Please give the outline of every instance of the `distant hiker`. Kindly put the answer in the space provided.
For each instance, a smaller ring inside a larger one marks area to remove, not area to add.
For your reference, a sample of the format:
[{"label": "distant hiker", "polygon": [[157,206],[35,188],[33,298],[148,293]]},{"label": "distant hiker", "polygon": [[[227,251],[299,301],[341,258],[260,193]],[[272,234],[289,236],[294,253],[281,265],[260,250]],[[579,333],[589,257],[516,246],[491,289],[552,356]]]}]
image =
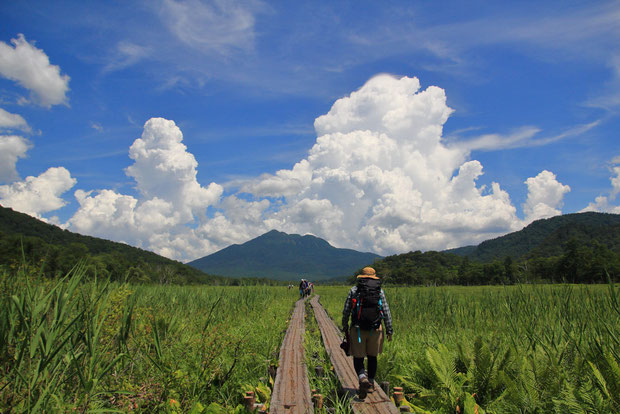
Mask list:
[{"label": "distant hiker", "polygon": [[301,279],[300,286],[299,284],[300,294],[300,298],[303,298],[305,295],[306,290],[307,286],[307,283],[305,279]]},{"label": "distant hiker", "polygon": [[[373,392],[375,388],[374,382],[377,369],[377,355],[383,351],[384,332],[380,321],[384,321],[386,338],[391,342],[393,331],[391,313],[383,290],[381,286],[381,281],[372,267],[365,267],[357,278],[357,284],[351,288],[345,302],[343,311],[342,328],[344,332],[349,334],[350,352],[354,358],[354,366],[359,379],[359,398],[364,399],[368,392]],[[368,360],[368,372],[364,368],[364,360],[367,356]],[[351,325],[349,329],[349,316],[351,320]]]}]

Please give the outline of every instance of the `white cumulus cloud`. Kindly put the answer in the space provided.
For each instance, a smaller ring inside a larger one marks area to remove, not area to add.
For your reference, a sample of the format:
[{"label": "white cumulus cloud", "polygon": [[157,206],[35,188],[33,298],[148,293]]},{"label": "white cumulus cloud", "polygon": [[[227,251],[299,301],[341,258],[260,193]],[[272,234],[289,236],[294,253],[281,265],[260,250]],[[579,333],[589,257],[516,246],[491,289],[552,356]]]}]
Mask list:
[{"label": "white cumulus cloud", "polygon": [[44,51],[37,48],[26,40],[23,34],[19,34],[17,38],[10,40],[13,46],[0,41],[0,75],[16,82],[31,92],[31,101],[48,108],[54,105],[66,103],[70,77],[65,74],[61,74],[59,66],[51,64],[48,57]]},{"label": "white cumulus cloud", "polygon": [[582,212],[589,211],[604,212],[609,213],[620,214],[620,206],[614,204],[617,196],[620,192],[620,164],[620,155],[612,160],[612,164],[615,164],[610,168],[613,174],[610,178],[611,188],[608,195],[599,195],[594,202],[589,203],[587,207],[582,210]]},{"label": "white cumulus cloud", "polygon": [[286,201],[278,208],[267,211],[266,220],[269,226],[292,232],[317,234],[337,245],[388,254],[418,249],[443,249],[476,242],[520,228],[524,224],[517,216],[508,194],[495,182],[490,189],[477,185],[477,180],[483,173],[483,167],[477,160],[467,161],[469,149],[446,146],[442,139],[443,126],[453,110],[447,106],[444,89],[433,86],[422,89],[417,78],[380,75],[371,79],[358,90],[336,101],[328,113],[317,118],[314,124],[318,137],[307,158],[297,163],[293,169],[279,171],[274,175],[265,175],[245,185],[242,189],[257,196],[283,197]]},{"label": "white cumulus cloud", "polygon": [[557,181],[555,174],[548,171],[544,170],[535,177],[528,178],[525,182],[528,188],[528,196],[523,208],[525,215],[525,219],[527,223],[539,219],[552,217],[561,214],[561,210],[564,195],[570,191],[569,185],[564,185]]},{"label": "white cumulus cloud", "polygon": [[20,179],[16,169],[17,159],[25,157],[26,153],[31,146],[30,142],[24,137],[12,135],[4,136],[0,135],[0,182],[8,183]]},{"label": "white cumulus cloud", "polygon": [[18,181],[8,185],[4,185],[0,186],[0,204],[31,215],[36,217],[41,218],[41,214],[59,209],[68,203],[61,198],[63,194],[75,185],[76,179],[72,178],[69,171],[63,167],[53,167],[36,177],[30,175],[23,181]]},{"label": "white cumulus cloud", "polygon": [[23,117],[17,114],[13,114],[1,108],[0,109],[0,130],[20,130],[29,134],[32,130]]},{"label": "white cumulus cloud", "polygon": [[198,163],[183,143],[183,135],[173,121],[154,117],[145,124],[142,136],[135,140],[129,151],[133,164],[126,169],[126,174],[135,180],[138,196],[125,195],[109,190],[74,193],[81,207],[68,222],[72,230],[133,244],[175,259],[190,260],[212,253],[233,243],[242,243],[271,229],[278,229],[289,233],[314,234],[337,246],[388,254],[417,250],[443,249],[477,243],[521,228],[531,220],[560,213],[563,197],[570,188],[558,182],[553,173],[545,171],[527,180],[529,195],[523,207],[527,219],[520,219],[508,193],[495,181],[488,187],[477,184],[484,168],[479,161],[470,159],[470,148],[447,145],[442,138],[443,127],[453,110],[447,106],[444,90],[433,85],[423,90],[417,78],[380,75],[371,79],[358,90],[336,101],[328,113],[315,119],[317,139],[305,158],[286,169],[252,179],[238,186],[238,193],[223,196],[223,187],[215,182],[203,187],[196,179]]},{"label": "white cumulus cloud", "polygon": [[196,179],[196,170],[198,163],[182,142],[182,133],[173,121],[160,118],[152,118],[145,123],[142,136],[134,141],[129,151],[130,158],[135,162],[125,170],[127,175],[135,179],[139,197],[120,194],[112,190],[103,190],[96,192],[75,191],[75,196],[80,206],[68,223],[71,230],[100,237],[121,241],[151,250],[171,258],[180,259],[195,258],[210,247],[209,241],[200,239],[195,233],[196,222],[206,220],[205,212],[208,206],[218,203],[223,190],[220,185],[213,183],[206,187],[201,186]]}]

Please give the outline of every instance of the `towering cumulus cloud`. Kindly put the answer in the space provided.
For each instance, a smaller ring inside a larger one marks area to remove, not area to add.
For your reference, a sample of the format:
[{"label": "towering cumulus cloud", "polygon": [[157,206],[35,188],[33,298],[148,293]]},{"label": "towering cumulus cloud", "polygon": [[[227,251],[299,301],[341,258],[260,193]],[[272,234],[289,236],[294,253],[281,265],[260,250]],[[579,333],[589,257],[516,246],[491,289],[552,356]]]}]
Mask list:
[{"label": "towering cumulus cloud", "polygon": [[528,223],[537,219],[550,217],[561,214],[560,210],[564,194],[570,191],[570,187],[557,182],[555,174],[548,171],[544,170],[535,177],[528,178],[525,183],[528,185],[528,196],[523,208],[526,217],[525,218]]},{"label": "towering cumulus cloud", "polygon": [[330,111],[316,119],[315,126],[318,137],[307,158],[296,164],[292,170],[284,170],[247,184],[242,190],[258,196],[285,197],[286,204],[268,218],[270,225],[287,231],[319,234],[338,245],[371,250],[385,254],[416,249],[440,249],[475,242],[519,228],[520,222],[507,193],[495,182],[489,189],[475,185],[483,170],[479,161],[467,161],[467,150],[447,147],[442,141],[443,126],[453,110],[447,106],[445,92],[434,85],[422,90],[417,78],[398,78],[388,75],[379,75],[369,80],[362,88],[335,102]]},{"label": "towering cumulus cloud", "polygon": [[191,224],[194,220],[204,218],[206,208],[218,201],[222,193],[222,186],[212,183],[206,188],[201,186],[196,179],[197,161],[182,142],[182,133],[174,122],[160,118],[152,118],[145,124],[142,136],[134,141],[129,153],[134,162],[125,172],[136,180],[136,187],[140,194],[139,199],[129,195],[119,194],[111,190],[103,190],[96,193],[79,190],[74,193],[81,207],[69,221],[70,229],[89,234],[122,241],[149,249],[166,256],[181,259],[189,257],[195,257],[210,247],[208,240],[199,240],[187,224]]},{"label": "towering cumulus cloud", "polygon": [[145,124],[143,134],[131,146],[129,154],[134,163],[126,169],[127,175],[136,181],[137,197],[105,189],[98,192],[75,191],[80,208],[69,221],[70,228],[84,233],[127,242],[176,259],[188,260],[203,256],[234,243],[242,243],[273,228],[291,233],[313,233],[339,246],[390,254],[416,250],[443,249],[471,244],[521,228],[529,220],[559,214],[563,196],[569,189],[547,170],[527,180],[529,195],[524,207],[528,220],[519,219],[507,193],[495,182],[488,188],[476,184],[483,171],[481,163],[470,159],[469,150],[459,146],[449,147],[442,141],[443,126],[453,110],[447,106],[445,92],[437,87],[421,88],[417,78],[380,75],[371,79],[360,89],[336,101],[328,113],[315,119],[317,140],[304,159],[300,160],[290,169],[263,175],[242,185],[238,193],[222,197],[223,188],[215,182],[204,188],[196,179],[198,163],[183,143],[182,133],[173,121],[153,117]]}]

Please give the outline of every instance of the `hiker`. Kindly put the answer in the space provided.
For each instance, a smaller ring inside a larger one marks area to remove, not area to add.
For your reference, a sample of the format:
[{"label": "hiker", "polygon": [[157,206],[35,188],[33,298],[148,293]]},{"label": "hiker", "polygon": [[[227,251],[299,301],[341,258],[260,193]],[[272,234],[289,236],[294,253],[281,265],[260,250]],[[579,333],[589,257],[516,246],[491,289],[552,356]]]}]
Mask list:
[{"label": "hiker", "polygon": [[305,290],[307,286],[307,281],[306,283],[305,279],[301,279],[300,286],[299,284],[300,294],[300,298],[303,298],[305,295]]},{"label": "hiker", "polygon": [[[375,377],[377,370],[377,355],[383,351],[384,333],[391,342],[393,333],[391,313],[383,290],[381,286],[381,281],[372,267],[365,267],[357,278],[356,286],[351,288],[344,304],[342,324],[343,332],[348,333],[350,346],[349,350],[354,359],[354,365],[359,381],[359,398],[364,399],[368,393],[375,390]],[[364,369],[364,358],[368,359],[368,371]],[[382,328],[381,320],[385,326],[385,332]],[[349,328],[349,316],[351,320],[351,325]]]}]

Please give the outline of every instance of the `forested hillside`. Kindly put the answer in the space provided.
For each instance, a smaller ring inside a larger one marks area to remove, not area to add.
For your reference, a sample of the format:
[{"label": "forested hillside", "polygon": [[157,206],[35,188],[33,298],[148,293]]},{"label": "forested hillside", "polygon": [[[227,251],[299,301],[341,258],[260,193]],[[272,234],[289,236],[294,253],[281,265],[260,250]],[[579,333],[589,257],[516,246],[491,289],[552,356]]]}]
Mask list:
[{"label": "forested hillside", "polygon": [[115,280],[127,279],[142,282],[171,283],[219,283],[220,279],[176,261],[168,259],[151,252],[124,244],[93,237],[77,234],[43,222],[23,213],[17,212],[9,208],[0,207],[0,263],[7,268],[14,269],[24,263],[40,268],[46,276],[57,276],[67,274],[79,261],[84,261],[88,267],[88,274],[109,277]]},{"label": "forested hillside", "polygon": [[582,243],[590,243],[597,240],[616,253],[620,253],[620,215],[602,213],[588,212],[586,213],[568,214],[535,221],[523,229],[497,238],[484,241],[470,251],[466,249],[454,249],[454,253],[465,255],[472,259],[482,262],[490,262],[508,256],[515,260],[524,257],[543,257],[557,255],[563,253],[562,244],[573,238]]},{"label": "forested hillside", "polygon": [[[425,285],[442,285],[455,284],[468,285],[491,284],[510,284],[520,282],[551,282],[598,283],[606,281],[608,276],[617,281],[620,277],[620,215],[597,213],[581,213],[560,216],[534,222],[522,230],[473,246],[441,252],[412,252],[387,257],[376,262],[375,267],[386,283]],[[354,274],[348,281],[353,282]]]}]

